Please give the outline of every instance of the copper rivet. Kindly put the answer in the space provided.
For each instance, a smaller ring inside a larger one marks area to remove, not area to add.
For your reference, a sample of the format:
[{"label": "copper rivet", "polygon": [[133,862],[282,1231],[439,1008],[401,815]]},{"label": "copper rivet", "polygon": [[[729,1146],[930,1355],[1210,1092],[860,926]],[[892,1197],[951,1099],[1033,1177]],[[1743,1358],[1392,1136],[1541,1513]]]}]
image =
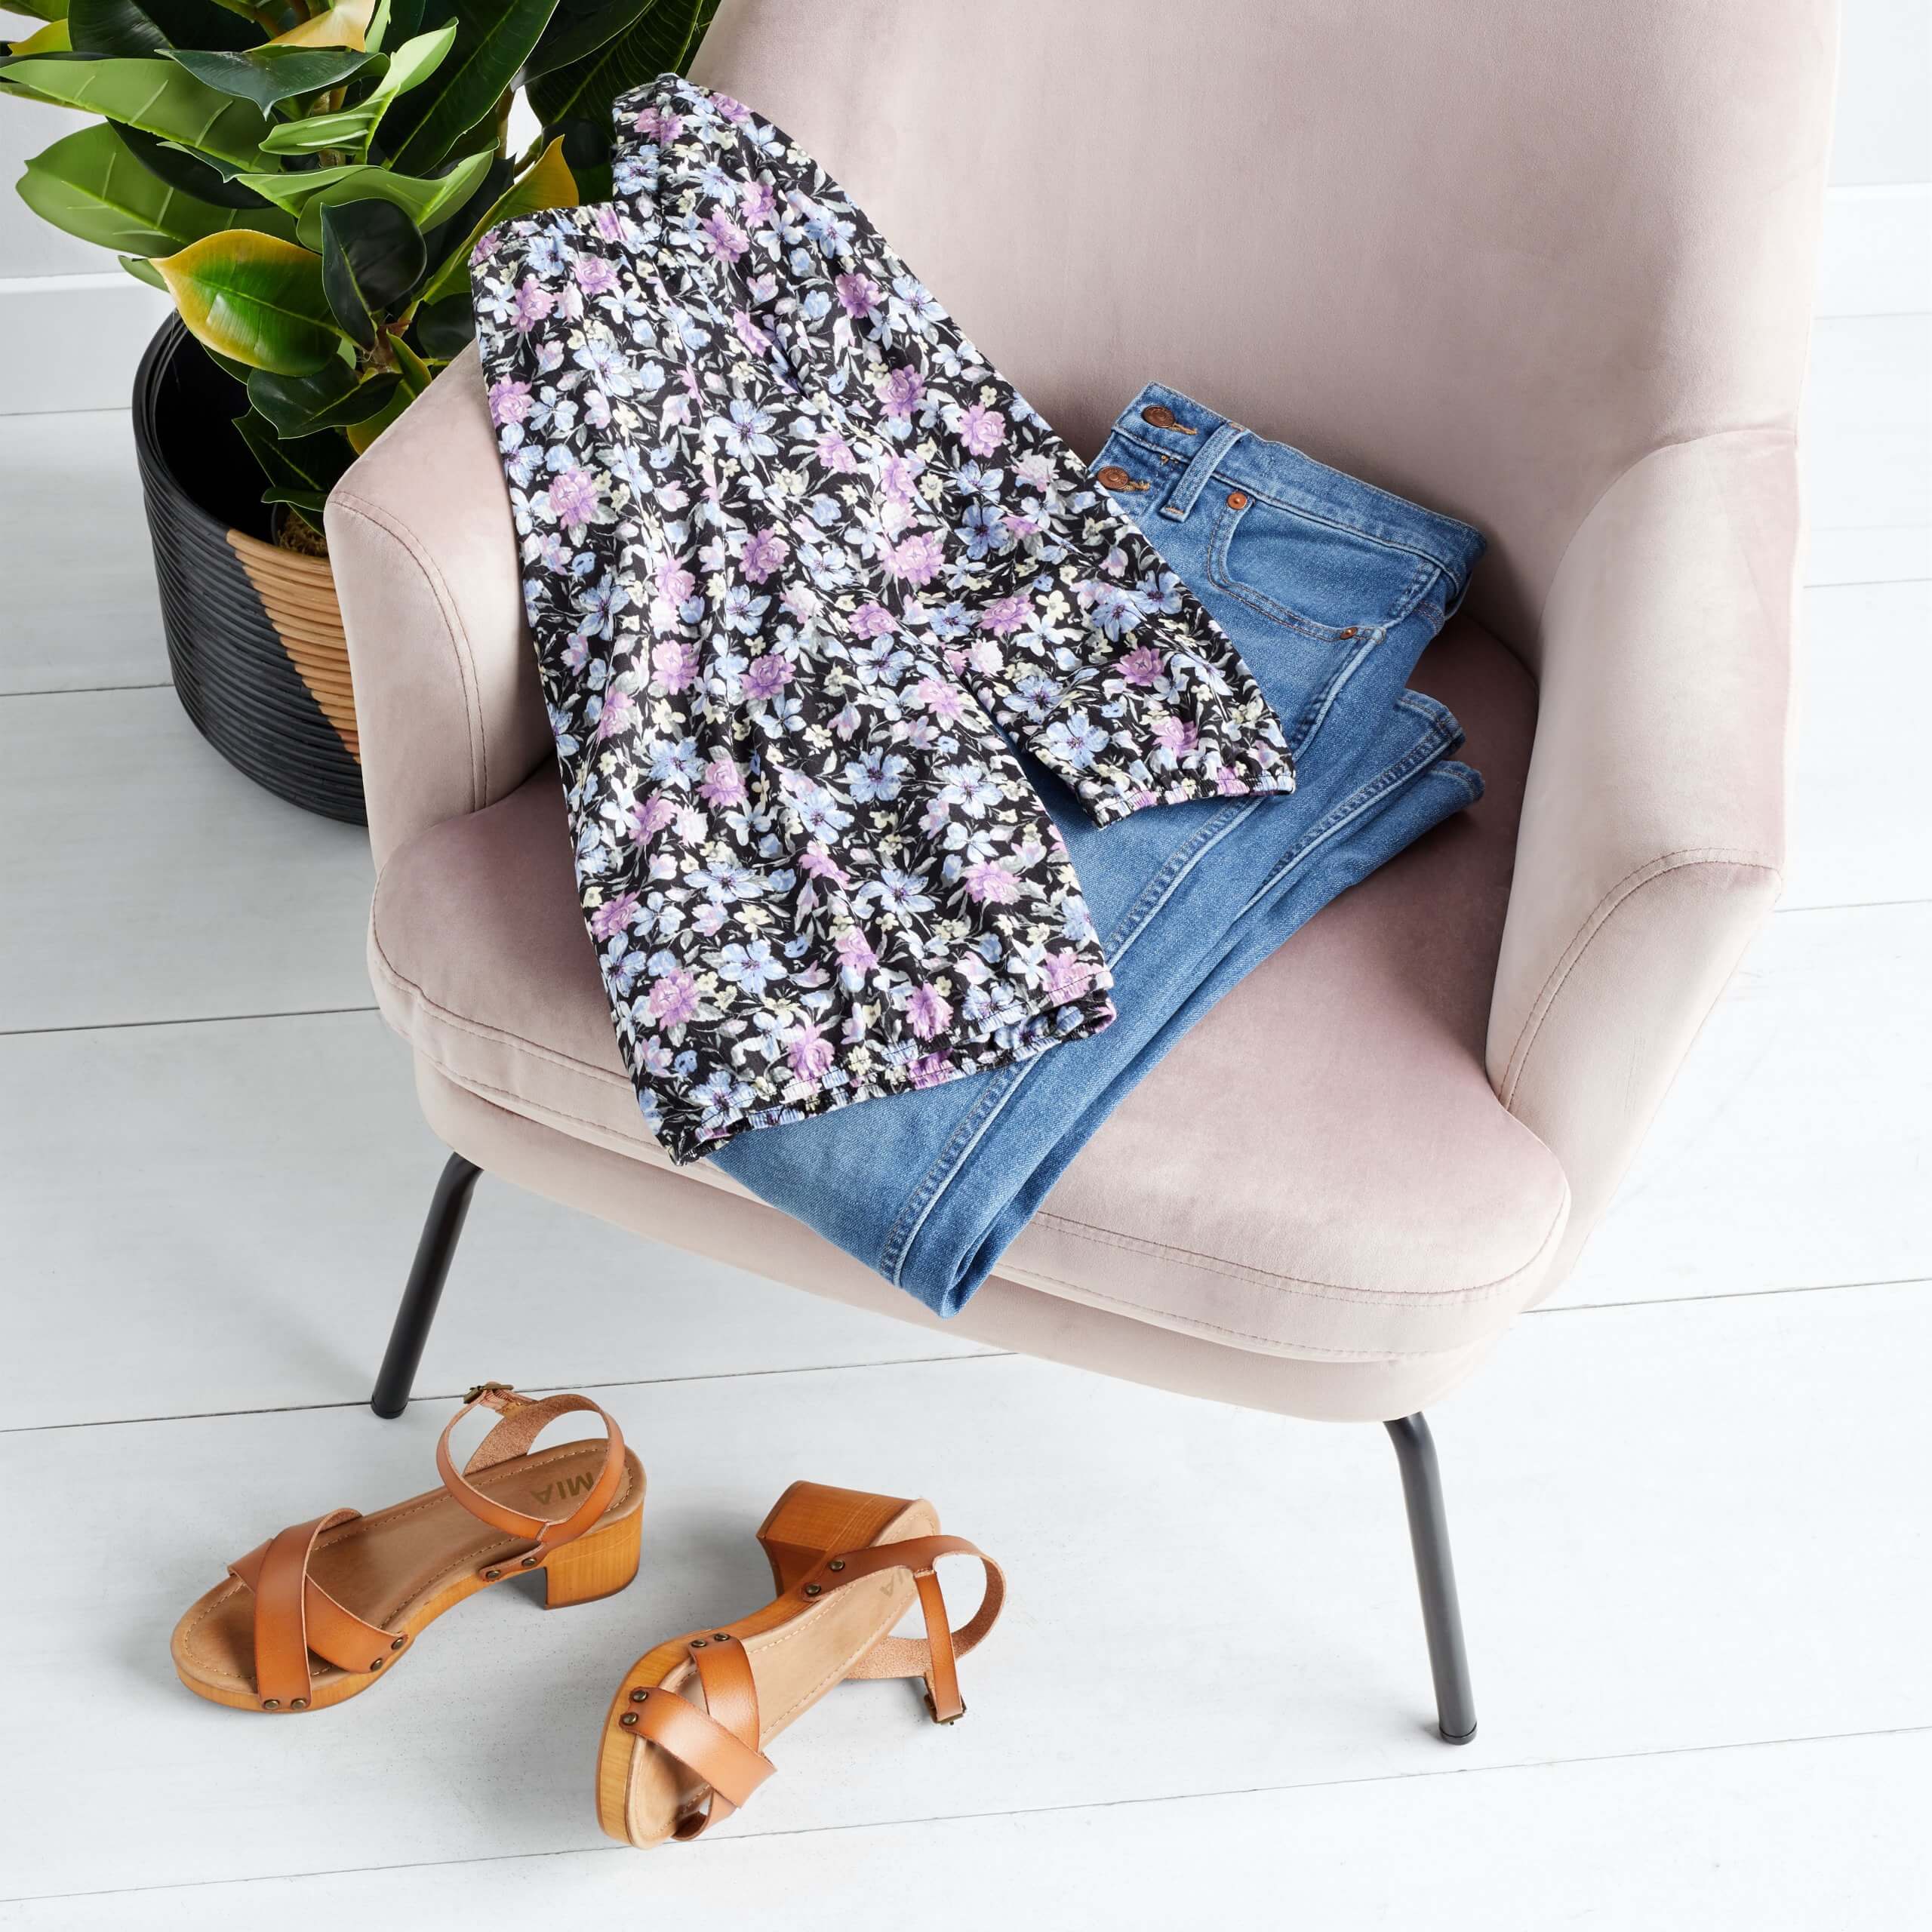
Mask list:
[{"label": "copper rivet", "polygon": [[630,1694],[631,1701],[639,1703],[645,1701],[648,1697],[649,1694],[648,1689],[639,1688],[632,1690]]},{"label": "copper rivet", "polygon": [[497,1579],[503,1574],[500,1569],[491,1568],[485,1571],[484,1574],[486,1580],[494,1580]]},{"label": "copper rivet", "polygon": [[399,1636],[393,1640],[390,1647],[392,1651],[398,1651],[403,1647],[406,1641],[406,1637]]},{"label": "copper rivet", "polygon": [[1352,638],[1357,634],[1357,627],[1349,626],[1342,629],[1337,634],[1340,638],[1345,639]]},{"label": "copper rivet", "polygon": [[538,1555],[532,1555],[527,1556],[521,1560],[521,1567],[528,1567],[535,1565],[542,1560]]},{"label": "copper rivet", "polygon": [[635,1713],[626,1712],[620,1718],[620,1723],[626,1726],[635,1726],[638,1721]]},{"label": "copper rivet", "polygon": [[1248,496],[1239,491],[1235,491],[1229,493],[1226,500],[1228,507],[1238,510],[1245,508],[1249,502]]},{"label": "copper rivet", "polygon": [[712,1642],[721,1643],[728,1641],[728,1633],[715,1633],[712,1639]]},{"label": "copper rivet", "polygon": [[1174,426],[1177,420],[1171,410],[1164,405],[1157,404],[1144,408],[1141,413],[1143,420],[1152,426],[1160,428],[1170,428]]},{"label": "copper rivet", "polygon": [[690,1648],[706,1647],[706,1640],[700,1638],[690,1640]]},{"label": "copper rivet", "polygon": [[815,1596],[821,1593],[823,1586],[814,1583],[806,1585],[804,1589],[804,1594],[808,1597]]},{"label": "copper rivet", "polygon": [[828,1566],[829,1570],[835,1572],[842,1571],[846,1566],[843,1558],[831,1561]]},{"label": "copper rivet", "polygon": [[1110,465],[1103,468],[1097,472],[1097,479],[1103,487],[1110,489],[1119,489],[1131,481],[1128,472],[1118,466]]},{"label": "copper rivet", "polygon": [[306,1699],[299,1698],[291,1700],[291,1709],[298,1709],[306,1708],[309,1701]]},{"label": "copper rivet", "polygon": [[262,1707],[266,1709],[275,1709],[279,1708],[280,1700],[271,1699],[264,1701]]},{"label": "copper rivet", "polygon": [[375,1672],[383,1667],[384,1659],[379,1657],[371,1661],[368,1667],[371,1672]]}]

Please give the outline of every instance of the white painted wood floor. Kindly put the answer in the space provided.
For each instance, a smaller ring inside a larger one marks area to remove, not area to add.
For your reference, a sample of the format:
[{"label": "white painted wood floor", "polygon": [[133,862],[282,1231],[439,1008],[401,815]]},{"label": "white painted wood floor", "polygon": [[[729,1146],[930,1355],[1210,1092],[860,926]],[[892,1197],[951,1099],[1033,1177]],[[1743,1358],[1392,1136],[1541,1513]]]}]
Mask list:
[{"label": "white painted wood floor", "polygon": [[[443,1397],[488,1373],[534,1386],[600,1384],[651,1469],[645,1570],[631,1591],[555,1620],[506,1591],[451,1617],[395,1682],[322,1722],[256,1724],[193,1700],[173,1681],[166,1638],[177,1612],[265,1528],[344,1500],[380,1503],[422,1487],[445,1401],[381,1426],[361,1406],[441,1154],[414,1109],[404,1051],[374,1017],[361,953],[369,866],[361,838],[258,794],[198,742],[168,688],[125,414],[0,419],[10,638],[0,666],[0,1263],[5,1269],[0,1454],[14,1574],[0,1612],[0,1927],[454,1926],[528,1907],[576,1925],[597,1909],[685,1927],[1049,1927],[1903,1928],[1932,1922],[1932,1577],[1924,1415],[1932,1310],[1926,1118],[1932,1093],[1932,851],[1917,728],[1932,704],[1932,318],[1890,315],[1821,322],[1812,395],[1813,576],[1796,857],[1785,903],[1717,1014],[1578,1276],[1437,1417],[1483,1728],[1463,1752],[1436,1743],[1395,1472],[1383,1435],[1229,1412],[941,1340],[617,1235],[485,1180],[420,1386]],[[614,1678],[650,1640],[762,1598],[752,1527],[795,1474],[931,1494],[1017,1579],[1008,1619],[969,1669],[970,1721],[934,1730],[900,1685],[844,1687],[786,1738],[780,1776],[728,1832],[648,1857],[604,1841],[589,1802],[591,1740]]]}]

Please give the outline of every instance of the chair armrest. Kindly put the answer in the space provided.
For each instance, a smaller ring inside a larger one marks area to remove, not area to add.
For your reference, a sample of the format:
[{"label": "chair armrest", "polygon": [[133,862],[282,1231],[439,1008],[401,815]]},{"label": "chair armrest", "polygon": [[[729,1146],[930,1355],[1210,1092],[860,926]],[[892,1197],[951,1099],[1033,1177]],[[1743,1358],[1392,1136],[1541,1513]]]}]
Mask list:
[{"label": "chair armrest", "polygon": [[483,384],[473,348],[457,358],[340,481],[326,507],[326,528],[350,658],[372,844],[378,866],[405,839],[441,820],[480,810],[516,789],[552,746],[525,625],[515,536]]},{"label": "chair armrest", "polygon": [[1784,857],[1786,764],[1799,527],[1794,438],[1787,431],[1719,432],[1655,451],[1632,465],[1596,503],[1571,542],[1544,608],[1540,707],[1490,1022],[1487,1069],[1502,1101],[1558,1155],[1573,1189],[1571,1232],[1549,1278],[1555,1282],[1604,1210],[1693,1039],[1778,894]]}]

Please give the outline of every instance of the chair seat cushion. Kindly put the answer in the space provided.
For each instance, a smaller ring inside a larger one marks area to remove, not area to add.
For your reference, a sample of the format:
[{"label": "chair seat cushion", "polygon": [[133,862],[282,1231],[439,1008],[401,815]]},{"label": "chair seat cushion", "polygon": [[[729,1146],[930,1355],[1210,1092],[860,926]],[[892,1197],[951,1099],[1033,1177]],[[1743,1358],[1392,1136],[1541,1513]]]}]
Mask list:
[{"label": "chair seat cushion", "polygon": [[[1532,1297],[1563,1228],[1568,1190],[1555,1157],[1497,1102],[1483,1067],[1483,1045],[1534,715],[1534,685],[1515,657],[1469,619],[1457,619],[1426,654],[1414,682],[1449,704],[1464,724],[1487,796],[1324,910],[1195,1027],[1101,1128],[1000,1263],[999,1274],[1038,1289],[1241,1348],[1319,1358],[1383,1360],[1460,1348],[1495,1330]],[[638,1115],[577,900],[561,787],[548,764],[497,805],[426,831],[392,856],[378,883],[371,931],[371,970],[386,1017],[441,1073],[485,1100],[580,1139],[669,1168]],[[689,1185],[743,1192],[708,1162],[677,1171]]]}]

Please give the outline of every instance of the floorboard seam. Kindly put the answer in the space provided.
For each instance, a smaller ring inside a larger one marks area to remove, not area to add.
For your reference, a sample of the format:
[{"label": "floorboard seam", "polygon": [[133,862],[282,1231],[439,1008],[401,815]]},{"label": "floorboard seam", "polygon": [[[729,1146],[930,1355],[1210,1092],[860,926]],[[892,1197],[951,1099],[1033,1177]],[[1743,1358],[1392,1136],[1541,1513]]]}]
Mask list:
[{"label": "floorboard seam", "polygon": [[[1253,1796],[1524,1771],[1554,1770],[1657,1758],[1786,1748],[1932,1734],[1930,1724],[1663,1747],[1655,1750],[1600,1753],[1571,1758],[1537,1758],[1506,1764],[1446,1765],[1438,1770],[1380,1773],[1358,1777],[1293,1781],[1286,1783],[1094,1800],[1001,1810],[869,1820],[766,1832],[746,1831],[702,1848],[712,1857],[728,1853],[732,1847],[841,1832],[881,1831],[1162,1804],[1183,1804]],[[611,1843],[470,1857],[223,1878],[189,1880],[169,1884],[5,1897],[0,1904],[28,1904],[113,1897],[131,1897],[217,1887],[301,1883],[337,1877],[352,1878],[626,1851],[629,1847]]]}]

